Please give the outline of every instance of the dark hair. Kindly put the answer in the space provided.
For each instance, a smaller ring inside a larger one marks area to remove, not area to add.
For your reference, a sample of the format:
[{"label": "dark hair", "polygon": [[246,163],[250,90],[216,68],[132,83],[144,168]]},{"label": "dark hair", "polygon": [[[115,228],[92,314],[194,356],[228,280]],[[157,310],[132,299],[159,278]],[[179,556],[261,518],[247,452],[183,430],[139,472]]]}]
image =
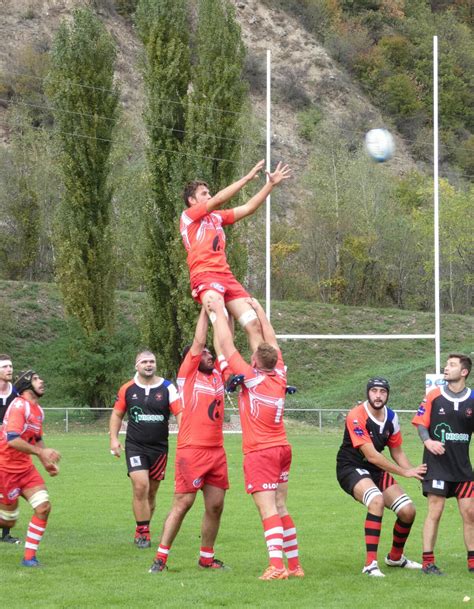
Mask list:
[{"label": "dark hair", "polygon": [[465,369],[469,372],[466,376],[466,378],[468,377],[471,371],[472,367],[472,362],[471,358],[463,354],[453,353],[448,355],[448,359],[455,358],[460,360],[461,368],[461,369]]},{"label": "dark hair", "polygon": [[11,362],[11,358],[10,355],[6,354],[0,354],[0,360],[10,360]]},{"label": "dark hair", "polygon": [[187,344],[183,349],[181,358],[181,362],[184,361],[185,358],[191,347],[191,344]]},{"label": "dark hair", "polygon": [[199,186],[205,186],[206,188],[210,188],[206,182],[199,180],[195,180],[186,184],[183,194],[183,198],[186,206],[190,207],[188,199],[194,196]]}]

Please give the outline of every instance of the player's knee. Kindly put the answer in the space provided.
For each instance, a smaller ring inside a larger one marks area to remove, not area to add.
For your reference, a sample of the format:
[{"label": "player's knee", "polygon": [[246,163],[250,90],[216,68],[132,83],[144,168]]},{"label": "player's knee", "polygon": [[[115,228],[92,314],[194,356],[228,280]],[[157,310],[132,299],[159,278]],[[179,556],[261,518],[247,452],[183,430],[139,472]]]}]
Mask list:
[{"label": "player's knee", "polygon": [[467,507],[469,508],[465,508],[462,512],[462,517],[464,522],[470,525],[474,525],[474,507]]},{"label": "player's knee", "polygon": [[371,513],[379,515],[383,515],[384,506],[383,493],[375,486],[374,486],[367,489],[364,493],[362,498],[362,502],[368,509]]},{"label": "player's knee", "polygon": [[45,501],[37,506],[34,510],[34,512],[37,517],[42,520],[47,520],[48,517],[51,511],[51,504],[49,501]]},{"label": "player's knee", "polygon": [[223,511],[224,506],[224,502],[213,502],[213,503],[209,505],[208,503],[205,508],[207,513],[214,517],[220,517]]},{"label": "player's knee", "polygon": [[238,322],[245,331],[249,334],[261,333],[261,325],[256,313],[254,309],[250,308],[240,315]]},{"label": "player's knee", "polygon": [[12,511],[0,510],[0,526],[5,527],[12,528],[16,522],[19,516],[20,512],[18,508]]},{"label": "player's knee", "polygon": [[179,516],[183,517],[189,511],[192,506],[194,502],[195,497],[193,494],[191,497],[187,496],[176,499],[173,506],[173,511]]},{"label": "player's knee", "polygon": [[410,497],[406,494],[402,494],[394,500],[392,504],[390,505],[390,509],[396,514],[398,518],[404,522],[409,523],[413,522],[415,518],[416,513],[416,509]]},{"label": "player's knee", "polygon": [[135,498],[140,500],[147,499],[149,494],[149,484],[147,481],[135,480],[133,482],[133,491]]}]

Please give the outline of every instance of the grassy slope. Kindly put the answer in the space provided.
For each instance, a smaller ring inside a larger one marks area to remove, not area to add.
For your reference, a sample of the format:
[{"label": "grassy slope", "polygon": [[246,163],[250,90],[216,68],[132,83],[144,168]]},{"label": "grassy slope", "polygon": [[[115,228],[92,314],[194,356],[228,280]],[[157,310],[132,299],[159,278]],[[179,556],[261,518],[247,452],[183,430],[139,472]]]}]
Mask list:
[{"label": "grassy slope", "polygon": [[[399,408],[415,408],[424,389],[424,373],[435,371],[434,340],[344,341],[283,341],[282,348],[289,371],[289,382],[298,386],[299,392],[287,402],[289,406],[348,408],[356,399],[362,398],[367,377],[376,374],[386,375],[392,382],[392,406]],[[2,328],[0,350],[11,353],[17,371],[27,365],[37,367],[48,382],[48,399],[43,402],[45,406],[72,405],[63,391],[55,363],[58,338],[66,330],[60,298],[55,284],[0,281],[0,317]],[[432,333],[434,328],[434,314],[390,309],[361,308],[318,304],[303,302],[273,302],[272,307],[272,320],[278,333],[358,333],[398,333],[407,334]],[[473,351],[474,320],[472,316],[446,315],[441,319],[442,349],[442,361],[449,352],[455,350],[469,353]],[[117,294],[120,323],[129,325],[139,345],[139,326],[144,294],[121,292]],[[125,356],[124,381],[132,371]]]}]

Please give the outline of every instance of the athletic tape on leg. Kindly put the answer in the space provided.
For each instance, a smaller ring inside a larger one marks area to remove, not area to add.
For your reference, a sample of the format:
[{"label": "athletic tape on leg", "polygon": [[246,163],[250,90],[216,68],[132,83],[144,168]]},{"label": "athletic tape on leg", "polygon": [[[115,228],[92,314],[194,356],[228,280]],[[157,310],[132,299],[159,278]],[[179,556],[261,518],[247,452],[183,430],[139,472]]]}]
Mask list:
[{"label": "athletic tape on leg", "polygon": [[16,521],[20,515],[20,511],[21,510],[17,509],[12,511],[8,511],[0,510],[0,519],[4,520],[5,521]]},{"label": "athletic tape on leg", "polygon": [[390,506],[390,509],[395,512],[394,513],[398,515],[398,512],[409,504],[413,503],[411,499],[408,495],[404,494],[403,494],[396,498]]},{"label": "athletic tape on leg", "polygon": [[377,487],[373,486],[366,490],[363,495],[362,501],[364,505],[368,508],[370,504],[375,497],[379,496],[383,497],[382,493]]},{"label": "athletic tape on leg", "polygon": [[48,502],[49,500],[49,495],[47,490],[45,489],[41,489],[32,495],[28,500],[33,509],[34,509],[43,503]]},{"label": "athletic tape on leg", "polygon": [[239,324],[244,328],[247,324],[257,319],[258,319],[257,315],[254,309],[248,309],[250,310],[244,312],[238,319]]}]

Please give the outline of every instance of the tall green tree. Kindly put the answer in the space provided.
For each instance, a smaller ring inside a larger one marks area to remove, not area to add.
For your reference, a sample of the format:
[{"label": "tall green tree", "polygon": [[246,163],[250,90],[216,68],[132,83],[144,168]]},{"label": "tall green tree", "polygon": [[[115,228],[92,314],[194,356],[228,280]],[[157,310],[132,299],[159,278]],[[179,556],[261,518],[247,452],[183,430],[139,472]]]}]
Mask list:
[{"label": "tall green tree", "polygon": [[175,375],[182,339],[177,317],[177,278],[180,266],[184,264],[184,257],[179,239],[179,216],[182,206],[179,196],[182,178],[180,167],[183,158],[181,149],[185,130],[185,106],[190,74],[189,29],[186,0],[140,0],[136,13],[137,30],[144,46],[144,75],[146,94],[145,120],[148,134],[147,156],[151,194],[144,212],[146,219],[145,265],[148,305],[144,326],[146,339],[149,345],[156,352],[163,375]]},{"label": "tall green tree", "polygon": [[48,90],[54,109],[54,117],[60,151],[60,161],[64,192],[58,214],[55,234],[56,252],[56,272],[67,314],[79,322],[87,349],[96,363],[93,375],[88,378],[88,385],[94,388],[87,398],[91,407],[104,406],[110,397],[111,387],[105,363],[107,358],[104,348],[113,335],[115,274],[112,257],[111,205],[112,191],[108,183],[113,132],[117,118],[118,90],[114,82],[116,51],[113,40],[102,23],[89,9],[74,10],[72,23],[62,22],[55,38],[51,56],[51,69],[48,79]]},{"label": "tall green tree", "polygon": [[[182,167],[183,183],[198,178],[208,182],[213,193],[234,181],[249,169],[242,170],[241,160],[246,146],[243,142],[247,96],[247,86],[243,75],[245,59],[245,50],[242,40],[240,26],[236,20],[234,6],[227,0],[198,0],[198,21],[195,36],[195,59],[192,70],[190,91],[188,97]],[[238,278],[242,279],[247,269],[247,253],[236,226],[226,230],[227,240],[227,256],[232,269]],[[189,291],[186,268],[181,268],[178,320],[186,336],[191,334],[195,321],[193,306],[186,296]]]}]

